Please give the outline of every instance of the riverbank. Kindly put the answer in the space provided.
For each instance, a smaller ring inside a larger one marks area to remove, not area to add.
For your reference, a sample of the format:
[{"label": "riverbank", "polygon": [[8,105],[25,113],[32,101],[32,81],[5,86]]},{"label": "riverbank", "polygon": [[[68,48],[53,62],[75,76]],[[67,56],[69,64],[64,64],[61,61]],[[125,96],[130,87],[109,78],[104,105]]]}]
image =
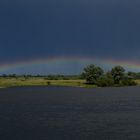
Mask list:
[{"label": "riverbank", "polygon": [[[95,85],[90,85],[86,84],[86,81],[84,80],[79,79],[75,80],[47,80],[47,79],[42,77],[41,79],[40,77],[38,78],[39,77],[25,78],[20,77],[14,78],[2,78],[4,77],[0,78],[0,88],[15,87],[31,86],[61,86],[76,87],[92,88],[98,87]],[[140,80],[135,80],[135,81],[139,86],[140,84]]]},{"label": "riverbank", "polygon": [[1,89],[3,86],[3,88],[6,87],[11,87],[26,86],[63,86],[78,87],[84,87],[88,88],[97,87],[94,85],[87,85],[85,80],[48,80],[44,78],[40,78],[36,77],[28,78],[24,79],[26,78],[17,77],[19,78],[0,78],[0,85]]}]

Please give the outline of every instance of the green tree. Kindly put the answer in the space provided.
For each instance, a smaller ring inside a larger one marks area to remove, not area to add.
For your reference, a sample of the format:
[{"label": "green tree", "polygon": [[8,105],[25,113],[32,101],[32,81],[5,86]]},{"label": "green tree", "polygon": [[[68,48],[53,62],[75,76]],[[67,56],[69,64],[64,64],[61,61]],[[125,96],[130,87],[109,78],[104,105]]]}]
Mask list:
[{"label": "green tree", "polygon": [[115,85],[116,84],[120,84],[120,81],[124,78],[125,70],[122,66],[114,66],[116,67],[112,68],[111,73],[113,77]]},{"label": "green tree", "polygon": [[88,66],[84,68],[84,72],[82,74],[83,78],[85,78],[87,83],[90,84],[95,84],[98,79],[102,76],[104,72],[101,68],[96,66],[92,64],[90,65],[88,65]]}]

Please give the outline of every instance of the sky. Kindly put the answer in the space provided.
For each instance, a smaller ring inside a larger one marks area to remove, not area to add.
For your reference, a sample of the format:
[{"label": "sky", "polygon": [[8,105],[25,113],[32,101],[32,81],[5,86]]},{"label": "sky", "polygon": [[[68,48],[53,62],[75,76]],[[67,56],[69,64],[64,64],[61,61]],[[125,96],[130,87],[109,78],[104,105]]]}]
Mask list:
[{"label": "sky", "polygon": [[11,0],[1,0],[0,3],[0,73],[13,73],[22,74],[26,73],[35,74],[76,74],[81,72],[82,68],[88,64],[93,63],[103,67],[104,69],[108,69],[115,65],[123,64],[123,65],[127,70],[140,71],[140,17],[139,19],[140,11],[140,0]]}]

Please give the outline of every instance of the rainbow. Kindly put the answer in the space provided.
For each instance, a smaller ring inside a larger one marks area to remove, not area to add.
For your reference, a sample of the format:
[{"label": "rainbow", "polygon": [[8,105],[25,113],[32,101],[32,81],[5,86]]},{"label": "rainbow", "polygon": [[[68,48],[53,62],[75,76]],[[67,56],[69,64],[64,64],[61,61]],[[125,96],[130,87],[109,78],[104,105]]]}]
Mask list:
[{"label": "rainbow", "polygon": [[104,65],[105,66],[112,67],[116,65],[120,65],[128,69],[132,69],[137,71],[140,70],[140,63],[136,61],[134,62],[135,61],[123,60],[117,60],[108,58],[104,59],[95,58],[91,57],[87,58],[88,57],[54,57],[50,58],[44,58],[32,59],[24,61],[19,61],[11,63],[10,61],[10,63],[6,63],[0,64],[0,71],[2,72],[13,69],[17,69],[23,67],[21,68],[25,67],[29,67],[43,65],[49,65],[47,66],[51,65],[49,64],[54,65],[59,67],[60,64],[67,64],[75,62],[81,64],[85,65],[88,64]]}]

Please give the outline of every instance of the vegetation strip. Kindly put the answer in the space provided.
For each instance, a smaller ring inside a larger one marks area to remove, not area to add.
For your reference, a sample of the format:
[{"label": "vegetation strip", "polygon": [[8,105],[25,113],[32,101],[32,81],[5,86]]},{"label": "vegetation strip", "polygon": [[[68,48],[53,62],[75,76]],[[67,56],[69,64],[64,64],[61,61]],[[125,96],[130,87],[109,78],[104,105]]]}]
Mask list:
[{"label": "vegetation strip", "polygon": [[83,73],[80,75],[49,75],[45,76],[41,75],[15,75],[17,74],[7,75],[5,74],[0,77],[0,87],[4,87],[23,86],[67,86],[84,87],[91,88],[96,87],[100,87],[119,86],[133,86],[139,84],[140,84],[140,80],[137,79],[139,73],[129,72],[125,72],[125,70],[124,68],[120,66],[116,66],[109,71],[106,72],[101,68],[92,64],[84,68]]}]

